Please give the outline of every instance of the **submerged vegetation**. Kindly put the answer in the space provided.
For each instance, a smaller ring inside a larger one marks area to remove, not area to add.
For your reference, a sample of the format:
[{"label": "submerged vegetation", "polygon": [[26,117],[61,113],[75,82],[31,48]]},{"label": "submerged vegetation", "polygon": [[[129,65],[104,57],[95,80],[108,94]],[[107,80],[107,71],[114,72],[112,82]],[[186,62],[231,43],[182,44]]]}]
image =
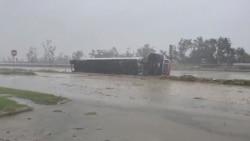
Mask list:
[{"label": "submerged vegetation", "polygon": [[3,75],[36,75],[34,71],[30,70],[20,69],[14,69],[14,70],[6,68],[1,68],[0,70],[0,74]]},{"label": "submerged vegetation", "polygon": [[2,116],[11,115],[15,114],[32,110],[32,108],[26,105],[20,104],[15,101],[16,100],[9,99],[9,97],[13,97],[25,99],[29,100],[37,104],[48,105],[54,105],[65,102],[67,99],[63,97],[55,96],[51,94],[44,93],[31,91],[26,90],[12,89],[13,88],[0,87],[0,117]]},{"label": "submerged vegetation", "polygon": [[55,96],[51,94],[44,93],[31,91],[25,90],[15,89],[3,87],[0,87],[0,95],[3,94],[5,94],[16,97],[30,100],[37,104],[52,105],[54,105],[60,102],[61,101],[66,100],[66,98]]},{"label": "submerged vegetation", "polygon": [[193,77],[195,76],[189,75],[184,75],[179,77],[175,76],[163,76],[159,78],[164,79],[166,79],[178,81],[196,82],[211,83],[224,84],[235,85],[250,86],[250,80],[235,79],[231,80],[221,79],[203,78]]},{"label": "submerged vegetation", "polygon": [[27,107],[28,107],[28,106],[20,104],[19,105],[16,101],[8,99],[9,98],[4,97],[0,97],[0,114],[3,112],[16,111],[22,108]]}]

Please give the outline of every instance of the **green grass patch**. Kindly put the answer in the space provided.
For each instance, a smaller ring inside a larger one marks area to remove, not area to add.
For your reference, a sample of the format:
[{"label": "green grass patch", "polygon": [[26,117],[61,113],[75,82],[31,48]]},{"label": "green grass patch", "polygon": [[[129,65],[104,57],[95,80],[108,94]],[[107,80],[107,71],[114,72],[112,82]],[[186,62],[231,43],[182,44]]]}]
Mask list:
[{"label": "green grass patch", "polygon": [[3,75],[36,75],[35,72],[31,71],[32,70],[18,69],[14,69],[14,72],[12,69],[2,68],[0,70],[0,74]]},{"label": "green grass patch", "polygon": [[30,100],[37,104],[48,105],[54,105],[65,100],[67,100],[66,98],[62,97],[55,96],[51,94],[44,93],[31,91],[25,90],[15,89],[3,87],[0,87],[0,95],[3,94],[8,94],[16,97]]},{"label": "green grass patch", "polygon": [[26,105],[19,104],[15,101],[9,99],[5,97],[0,97],[0,113],[3,112],[17,111],[22,108],[27,107]]}]

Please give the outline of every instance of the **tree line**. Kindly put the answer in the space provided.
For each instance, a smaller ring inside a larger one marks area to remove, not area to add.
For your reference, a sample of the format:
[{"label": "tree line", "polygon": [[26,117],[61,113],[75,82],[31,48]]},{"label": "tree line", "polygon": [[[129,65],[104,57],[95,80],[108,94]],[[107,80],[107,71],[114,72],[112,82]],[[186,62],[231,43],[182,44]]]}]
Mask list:
[{"label": "tree line", "polygon": [[173,54],[173,58],[179,62],[182,63],[198,64],[204,62],[202,63],[215,64],[227,64],[229,65],[235,63],[249,63],[250,61],[250,55],[246,52],[244,48],[242,47],[233,48],[230,39],[221,37],[217,39],[213,38],[209,39],[203,39],[202,37],[198,37],[195,39],[181,39],[176,47],[175,45],[174,47]]},{"label": "tree line", "polygon": [[62,53],[59,54],[59,56],[55,56],[56,46],[53,45],[51,40],[47,40],[42,46],[43,46],[44,52],[44,56],[40,58],[38,57],[37,48],[33,47],[30,47],[29,50],[26,55],[27,57],[27,61],[30,63],[70,63],[68,62],[72,59],[75,60],[79,60],[87,57],[90,58],[101,58],[120,57],[145,57],[149,55],[151,53],[156,53],[156,50],[148,44],[146,44],[142,47],[137,49],[136,53],[129,48],[128,47],[125,53],[119,53],[115,46],[110,49],[106,49],[102,50],[101,49],[91,50],[92,51],[87,54],[84,54],[83,51],[77,51],[73,52],[71,56],[65,55]]},{"label": "tree line", "polygon": [[[215,64],[223,64],[244,63],[250,63],[250,56],[243,47],[233,48],[230,39],[221,37],[217,39],[213,38],[209,39],[203,39],[202,37],[198,37],[195,39],[181,39],[177,45],[171,45],[172,47],[171,54],[168,47],[158,52],[167,58],[171,58],[175,61],[179,63],[200,64],[200,63]],[[88,54],[84,54],[83,51],[77,51],[73,52],[71,56],[61,53],[57,56],[55,56],[56,46],[52,44],[52,40],[48,40],[42,44],[43,50],[43,56],[39,58],[38,55],[37,48],[31,46],[26,54],[28,63],[56,63],[60,64],[69,63],[70,59],[79,60],[85,57],[92,58],[98,58],[121,57],[147,57],[151,53],[157,53],[156,49],[148,44],[146,44],[139,48],[134,51],[129,48],[123,53],[119,53],[115,46],[110,49],[100,50],[102,49],[91,50]]]}]

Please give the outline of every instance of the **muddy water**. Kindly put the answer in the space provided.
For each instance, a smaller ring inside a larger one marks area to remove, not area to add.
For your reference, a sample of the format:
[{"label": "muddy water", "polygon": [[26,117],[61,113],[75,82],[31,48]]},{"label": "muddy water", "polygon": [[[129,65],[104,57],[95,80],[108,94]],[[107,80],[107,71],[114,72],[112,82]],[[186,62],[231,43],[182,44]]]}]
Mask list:
[{"label": "muddy water", "polygon": [[[198,107],[205,103],[212,106],[211,108],[222,107],[228,107],[228,103],[233,109],[240,105],[240,109],[248,109],[250,104],[250,87],[233,86],[213,84],[196,83],[186,82],[180,82],[164,80],[160,80],[157,78],[150,77],[132,76],[118,75],[114,76],[112,75],[90,74],[60,74],[38,73],[38,76],[0,76],[0,85],[16,88],[35,90],[52,93],[63,96],[69,97],[73,99],[90,99],[106,101],[114,103],[144,104],[165,107],[173,107],[177,108],[181,107],[185,107],[193,109],[192,107]],[[193,101],[197,101],[201,104],[196,105],[198,104]],[[216,105],[212,104],[217,101]],[[219,102],[223,102],[224,106]]]},{"label": "muddy water", "polygon": [[[4,76],[0,75],[0,86],[40,91],[52,93],[56,95],[68,97],[74,101],[67,104],[57,107],[46,108],[45,106],[35,106],[35,110],[33,113],[23,114],[7,119],[0,120],[0,126],[5,128],[0,129],[0,136],[13,139],[18,136],[20,140],[74,140],[72,139],[87,140],[157,140],[162,141],[167,139],[176,140],[250,140],[250,87],[233,86],[213,84],[197,83],[162,80],[152,77],[129,76],[117,75],[85,74],[66,74],[38,73],[38,76]],[[84,113],[96,111],[98,116],[84,118]],[[77,127],[81,127],[85,128],[83,132],[71,130]],[[52,113],[58,108],[66,113]],[[7,131],[11,131],[12,135],[3,134]],[[27,121],[27,117],[32,117],[32,121]],[[25,131],[17,130],[17,129],[22,127]]]}]

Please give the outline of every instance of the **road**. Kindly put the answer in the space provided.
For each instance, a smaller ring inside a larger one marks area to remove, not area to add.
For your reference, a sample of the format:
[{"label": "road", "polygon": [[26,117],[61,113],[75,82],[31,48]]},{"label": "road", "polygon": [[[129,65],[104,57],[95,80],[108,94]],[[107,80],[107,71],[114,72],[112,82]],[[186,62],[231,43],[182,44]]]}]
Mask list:
[{"label": "road", "polygon": [[200,83],[182,82],[163,80],[157,78],[149,77],[114,75],[86,74],[60,74],[38,73],[37,76],[0,76],[0,86],[5,86],[9,87],[49,92],[53,94],[70,98],[72,101],[62,105],[52,106],[43,106],[21,100],[20,102],[27,104],[35,108],[33,112],[24,113],[15,116],[0,118],[0,139],[16,140],[21,141],[66,141],[70,140],[83,141],[93,140],[98,141],[129,141],[133,140],[140,141],[164,141],[168,140],[175,141],[183,140],[188,141],[210,140],[231,141],[239,140],[242,141],[250,141],[250,91],[249,87],[220,85]]},{"label": "road", "polygon": [[[174,76],[191,75],[195,76],[196,77],[208,78],[221,79],[239,79],[250,80],[250,72],[238,72],[220,71],[196,71],[178,70],[171,70],[171,75]],[[41,70],[53,70],[63,72],[71,72],[71,68],[67,67],[32,67],[14,67],[17,69],[23,69],[36,71]],[[2,66],[0,66],[0,70],[2,68],[7,68],[12,69],[12,67]]]}]

